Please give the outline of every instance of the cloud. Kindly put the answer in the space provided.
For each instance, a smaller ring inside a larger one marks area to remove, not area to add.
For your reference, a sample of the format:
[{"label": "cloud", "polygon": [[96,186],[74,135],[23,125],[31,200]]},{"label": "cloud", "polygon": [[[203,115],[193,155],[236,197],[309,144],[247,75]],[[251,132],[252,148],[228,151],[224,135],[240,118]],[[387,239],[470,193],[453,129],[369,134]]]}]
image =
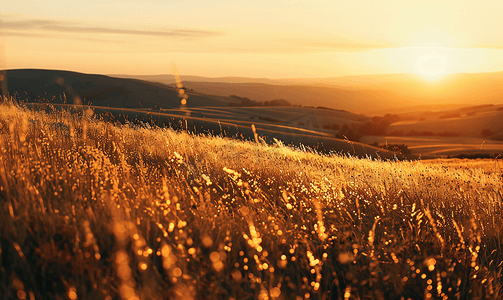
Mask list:
[{"label": "cloud", "polygon": [[73,24],[49,20],[26,20],[24,21],[6,21],[2,22],[1,27],[4,29],[18,31],[38,30],[52,32],[66,33],[99,34],[128,35],[153,36],[156,37],[170,37],[193,38],[198,38],[220,36],[224,33],[215,31],[205,30],[176,29],[160,30],[153,31],[151,30],[123,29],[119,29],[100,27],[77,26]]},{"label": "cloud", "polygon": [[499,50],[503,50],[503,44],[482,44],[469,48],[480,48],[484,49]]},{"label": "cloud", "polygon": [[[357,42],[347,41],[343,39],[333,39],[330,42],[323,38],[300,38],[271,39],[251,40],[236,40],[234,44],[217,45],[209,45],[204,49],[199,49],[200,52],[230,53],[249,54],[255,53],[272,54],[309,54],[333,52],[361,52],[382,49],[394,48],[398,46],[390,43],[368,42]],[[197,52],[197,50],[187,50],[190,52]]]},{"label": "cloud", "polygon": [[[306,54],[332,52],[361,52],[396,47],[396,45],[380,41],[350,40],[329,34],[323,31],[299,28],[295,28],[294,32],[279,30],[272,28],[254,28],[249,32],[225,32],[226,38],[204,43],[204,48],[197,44],[192,43],[207,37],[216,37],[224,35],[224,32],[218,31],[185,29],[152,30],[130,29],[122,29],[93,26],[87,26],[77,23],[51,20],[33,19],[19,20],[2,21],[1,28],[5,36],[46,37],[55,37],[63,39],[71,39],[95,42],[114,43],[133,43],[126,36],[137,36],[182,39],[185,43],[170,43],[169,48],[170,52],[191,53],[266,54]],[[128,51],[155,53],[159,52],[166,53],[165,45],[171,41],[165,39],[161,44],[157,42],[146,49],[145,47],[139,48],[132,44]],[[74,51],[93,52],[102,50],[86,48]],[[116,37],[109,40],[106,35]],[[112,51],[122,51],[116,49]]]},{"label": "cloud", "polygon": [[3,21],[0,26],[4,29],[15,29],[19,30],[34,29],[49,25],[57,24],[59,23],[55,21],[45,20],[28,20],[24,21]]},{"label": "cloud", "polygon": [[338,42],[340,41],[308,41],[310,42],[300,43],[300,44],[313,51],[322,52],[328,52],[332,51],[339,52],[357,52],[373,50],[381,49],[392,48],[396,47],[396,45],[390,44],[368,43]]},{"label": "cloud", "polygon": [[20,32],[12,31],[1,31],[0,34],[0,36],[5,36],[24,37],[47,37],[48,35],[37,33]]}]

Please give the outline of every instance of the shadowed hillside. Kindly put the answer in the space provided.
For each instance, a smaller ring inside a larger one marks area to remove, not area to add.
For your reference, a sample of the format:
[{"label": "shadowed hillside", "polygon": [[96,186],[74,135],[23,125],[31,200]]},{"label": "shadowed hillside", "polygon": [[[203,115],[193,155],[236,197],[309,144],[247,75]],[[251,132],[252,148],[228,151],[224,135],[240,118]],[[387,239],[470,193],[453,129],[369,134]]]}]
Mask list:
[{"label": "shadowed hillside", "polygon": [[311,106],[322,106],[331,108],[351,111],[357,113],[366,113],[377,108],[387,110],[391,110],[397,107],[414,106],[419,104],[406,99],[402,100],[395,96],[392,92],[366,89],[354,90],[349,90],[335,87],[296,85],[289,86],[283,85],[273,85],[258,83],[223,83],[191,82],[183,81],[184,86],[199,92],[217,95],[234,95],[243,96],[254,100],[265,101],[276,99],[284,99],[290,102],[294,105]]},{"label": "shadowed hillside", "polygon": [[[175,108],[180,107],[180,100],[176,89],[162,84],[132,79],[123,79],[110,77],[102,75],[92,75],[66,71],[46,70],[7,70],[9,92],[19,100],[30,102],[48,101],[54,103],[65,103],[73,104],[73,97],[79,96],[83,104],[89,104],[103,106],[131,108]],[[186,105],[190,107],[197,106],[226,106],[237,101],[234,98],[204,95],[193,92],[188,92],[190,99]]]},{"label": "shadowed hillside", "polygon": [[[252,125],[256,128],[259,135],[269,144],[275,144],[275,139],[287,144],[308,146],[323,152],[351,153],[360,157],[368,156],[372,157],[393,158],[393,154],[381,149],[387,149],[410,158],[420,156],[424,158],[454,156],[463,154],[496,156],[502,152],[503,128],[500,121],[502,111],[499,105],[481,105],[453,109],[454,104],[442,111],[418,111],[401,114],[385,114],[373,117],[355,113],[354,109],[362,105],[368,109],[376,108],[392,110],[404,105],[387,100],[393,98],[389,92],[375,92],[365,90],[293,85],[287,86],[258,83],[223,83],[189,82],[185,85],[196,84],[212,86],[209,92],[224,90],[234,95],[229,97],[201,94],[185,86],[183,91],[188,95],[187,106],[181,106],[178,91],[174,88],[161,83],[149,82],[133,79],[124,79],[62,71],[30,70],[14,70],[8,72],[10,92],[18,95],[17,100],[29,102],[47,102],[53,104],[73,104],[77,95],[81,97],[83,104],[93,106],[95,111],[121,121],[138,119],[144,121],[191,131],[209,133],[255,141]],[[364,77],[368,85],[380,86],[393,84],[401,86],[414,80],[413,76],[386,75],[382,78]],[[302,97],[304,106],[290,105],[286,100],[278,100],[281,96],[294,99]],[[349,110],[328,108],[335,103],[347,105]],[[267,102],[283,104],[287,106],[266,106]],[[340,98],[331,98],[333,90],[339,93]],[[323,106],[314,107],[310,104],[328,102]],[[239,78],[222,78],[222,80],[239,81]],[[238,96],[250,92],[250,98]],[[373,145],[364,147],[359,141]],[[492,77],[497,78],[498,72]]]},{"label": "shadowed hillside", "polygon": [[[184,85],[199,92],[223,96],[236,95],[262,101],[274,99],[285,99],[296,105],[324,106],[336,109],[343,109],[360,113],[391,113],[422,109],[446,109],[475,104],[503,104],[503,71],[493,73],[463,74],[454,74],[448,75],[435,82],[428,81],[416,74],[386,74],[323,78],[297,78],[275,79],[230,77],[214,78],[191,76],[182,76]],[[174,80],[172,75],[122,76],[129,78],[136,78],[168,84],[173,84]]]}]

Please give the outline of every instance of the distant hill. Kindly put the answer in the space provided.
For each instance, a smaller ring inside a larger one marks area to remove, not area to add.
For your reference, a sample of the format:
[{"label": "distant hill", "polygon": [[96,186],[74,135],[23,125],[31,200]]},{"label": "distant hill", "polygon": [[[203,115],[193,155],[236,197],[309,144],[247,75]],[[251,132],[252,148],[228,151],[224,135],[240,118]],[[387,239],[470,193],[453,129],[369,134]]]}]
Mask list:
[{"label": "distant hill", "polygon": [[259,83],[232,83],[190,82],[184,81],[183,85],[187,88],[204,93],[224,96],[235,95],[252,99],[252,100],[265,101],[276,99],[285,99],[294,105],[311,106],[321,106],[330,108],[350,111],[356,113],[368,113],[377,109],[388,110],[392,110],[398,107],[415,106],[419,104],[409,99],[405,99],[398,97],[390,91],[363,89],[353,90],[343,89],[335,87],[319,86],[285,85],[275,85]]},{"label": "distant hill", "polygon": [[[310,106],[320,106],[351,111],[357,113],[367,113],[377,106],[381,109],[393,109],[397,107],[420,105],[413,102],[405,103],[390,91],[379,91],[358,87],[347,87],[330,85],[330,79],[308,79],[303,83],[304,79],[277,79],[234,77],[224,77],[214,78],[194,76],[181,76],[184,87],[202,93],[223,96],[235,95],[258,101],[268,101],[276,99],[284,99],[295,105]],[[175,86],[175,77],[171,75],[136,76],[122,75],[111,75],[123,78],[133,78]]]},{"label": "distant hill", "polygon": [[[127,108],[175,108],[180,107],[180,99],[176,89],[159,83],[131,79],[115,78],[103,75],[85,74],[75,72],[51,70],[27,69],[7,70],[8,89],[11,95],[17,95],[18,100],[29,102],[74,103],[74,96],[79,96],[84,104],[103,106]],[[230,97],[212,96],[188,91],[187,107],[210,106],[226,106],[239,101]]]},{"label": "distant hill", "polygon": [[503,105],[479,105],[477,106],[465,107],[455,110],[450,110],[434,112],[429,112],[415,113],[415,119],[412,115],[408,115],[408,120],[398,122],[391,124],[387,130],[387,135],[400,136],[442,136],[446,137],[453,136],[466,136],[484,138],[488,139],[503,140]]},{"label": "distant hill", "polygon": [[[296,105],[324,106],[336,109],[343,109],[359,113],[380,114],[387,112],[394,113],[414,110],[435,109],[450,109],[473,104],[503,104],[503,71],[493,73],[477,73],[473,74],[465,73],[448,75],[435,82],[430,82],[415,74],[398,74],[370,75],[324,78],[304,78],[276,79],[233,77],[214,78],[191,76],[181,76],[184,86],[199,92],[224,96],[235,95],[261,101],[276,99],[285,99]],[[173,75],[157,75],[155,76],[124,76],[131,78],[137,78],[167,84],[175,83]]]},{"label": "distant hill", "polygon": [[[234,83],[254,83],[277,84],[281,84],[281,82],[275,79],[261,78],[237,77],[210,77],[187,75],[182,75],[181,78],[183,81],[204,82]],[[171,74],[153,75],[135,75],[113,74],[109,74],[109,76],[118,78],[137,79],[148,81],[160,82],[168,84],[175,83],[175,76]]]}]

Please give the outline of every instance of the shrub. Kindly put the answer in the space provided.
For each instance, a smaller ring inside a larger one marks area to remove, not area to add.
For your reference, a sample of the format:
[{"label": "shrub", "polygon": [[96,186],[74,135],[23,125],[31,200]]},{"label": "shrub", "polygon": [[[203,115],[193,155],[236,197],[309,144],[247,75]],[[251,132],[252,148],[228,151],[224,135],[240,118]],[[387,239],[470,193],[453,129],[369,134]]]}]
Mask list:
[{"label": "shrub", "polygon": [[483,137],[489,137],[495,134],[492,130],[488,129],[483,129],[480,134]]},{"label": "shrub", "polygon": [[345,123],[342,127],[340,131],[336,134],[336,137],[340,139],[346,139],[352,141],[359,141],[362,136],[359,130],[358,125],[353,123],[354,124],[349,125]]}]

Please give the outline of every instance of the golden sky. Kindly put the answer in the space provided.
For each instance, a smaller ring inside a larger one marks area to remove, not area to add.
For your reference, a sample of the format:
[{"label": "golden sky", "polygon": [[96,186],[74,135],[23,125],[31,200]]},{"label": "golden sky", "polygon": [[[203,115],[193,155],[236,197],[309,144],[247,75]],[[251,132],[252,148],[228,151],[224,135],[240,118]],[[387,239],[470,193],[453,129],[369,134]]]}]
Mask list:
[{"label": "golden sky", "polygon": [[83,2],[55,0],[37,1],[17,0],[2,4],[0,19],[0,39],[6,68],[38,68],[70,70],[88,73],[145,75],[170,73],[174,63],[181,74],[216,77],[235,76],[279,78],[296,77],[329,77],[350,75],[396,73],[421,73],[432,80],[446,73],[503,71],[503,0],[481,1],[462,0],[432,1],[385,0],[319,1],[257,1],[223,0],[201,1],[181,0],[159,1],[155,0],[133,1],[90,0]]}]

